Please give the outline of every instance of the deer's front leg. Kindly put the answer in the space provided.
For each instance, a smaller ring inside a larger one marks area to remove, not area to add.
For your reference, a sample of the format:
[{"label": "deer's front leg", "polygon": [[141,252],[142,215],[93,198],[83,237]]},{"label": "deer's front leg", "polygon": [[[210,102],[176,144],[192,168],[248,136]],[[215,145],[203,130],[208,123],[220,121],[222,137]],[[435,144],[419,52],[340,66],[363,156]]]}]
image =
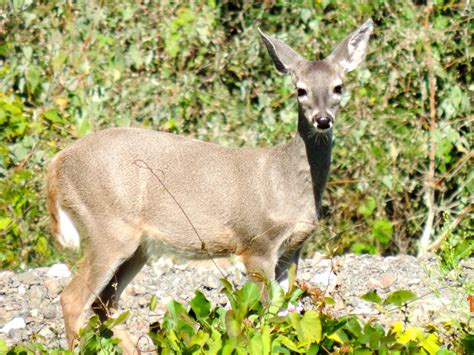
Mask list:
[{"label": "deer's front leg", "polygon": [[302,246],[299,246],[297,249],[284,251],[286,252],[280,256],[276,265],[275,270],[275,279],[279,282],[281,287],[287,292],[289,288],[288,277],[288,271],[291,265],[295,264],[297,269]]},{"label": "deer's front leg", "polygon": [[248,252],[241,255],[242,259],[246,269],[247,275],[249,280],[255,282],[260,288],[261,298],[264,304],[269,302],[269,296],[267,287],[266,287],[269,281],[273,281],[275,278],[275,267],[277,260],[277,255],[259,254],[253,254],[252,252]]}]

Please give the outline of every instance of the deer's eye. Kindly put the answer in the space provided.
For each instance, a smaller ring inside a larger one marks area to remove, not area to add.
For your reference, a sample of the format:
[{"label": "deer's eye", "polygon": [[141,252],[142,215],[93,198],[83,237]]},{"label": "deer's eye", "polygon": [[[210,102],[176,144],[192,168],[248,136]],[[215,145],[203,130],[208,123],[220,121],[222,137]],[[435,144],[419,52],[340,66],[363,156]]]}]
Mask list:
[{"label": "deer's eye", "polygon": [[302,97],[307,96],[307,92],[306,90],[302,88],[298,88],[297,91],[297,93],[298,97]]},{"label": "deer's eye", "polygon": [[342,94],[342,85],[337,85],[334,89],[334,93],[336,94],[340,94],[338,95]]}]

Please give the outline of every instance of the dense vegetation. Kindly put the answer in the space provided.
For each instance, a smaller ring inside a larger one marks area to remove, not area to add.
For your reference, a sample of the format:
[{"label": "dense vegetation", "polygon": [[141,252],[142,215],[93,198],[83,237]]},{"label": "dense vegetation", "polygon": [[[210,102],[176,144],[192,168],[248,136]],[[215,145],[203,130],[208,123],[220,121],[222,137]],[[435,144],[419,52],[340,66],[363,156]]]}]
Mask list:
[{"label": "dense vegetation", "polygon": [[365,67],[350,76],[336,127],[332,171],[325,201],[326,219],[311,248],[327,245],[330,253],[347,251],[389,254],[419,252],[418,243],[424,232],[426,237],[421,249],[426,251],[433,241],[441,242],[448,263],[456,264],[459,258],[472,254],[472,211],[473,171],[468,167],[472,156],[472,117],[470,99],[473,91],[469,23],[473,16],[466,4],[449,1],[436,1],[429,6],[409,1],[341,1],[243,2],[207,2],[126,1],[120,2],[11,0],[3,2],[0,20],[0,192],[0,268],[16,268],[49,263],[62,257],[50,237],[43,190],[46,166],[56,152],[87,133],[110,126],[138,126],[170,131],[233,146],[271,146],[287,141],[296,129],[296,102],[290,80],[276,73],[258,37],[257,26],[279,37],[309,58],[323,58],[339,40],[370,16],[374,19],[375,29]]},{"label": "dense vegetation", "polygon": [[[113,126],[138,126],[174,132],[233,146],[271,146],[286,142],[296,129],[296,99],[289,79],[276,73],[256,31],[257,26],[275,35],[309,58],[324,58],[339,40],[371,16],[376,24],[366,65],[348,77],[343,105],[336,124],[332,172],[324,203],[326,217],[308,250],[325,247],[329,254],[345,252],[392,254],[438,250],[445,267],[451,269],[474,252],[472,206],[473,183],[472,158],[472,56],[470,47],[472,14],[468,3],[438,0],[425,4],[421,1],[341,0],[240,2],[223,1],[183,2],[143,0],[131,1],[55,1],[5,0],[0,7],[0,268],[22,269],[67,258],[51,239],[43,192],[46,167],[54,154],[86,133]],[[298,352],[411,353],[448,354],[473,348],[472,328],[462,325],[448,351],[434,328],[429,331],[397,324],[388,330],[372,322],[364,324],[352,316],[335,319],[323,308],[331,302],[312,290],[295,288],[285,296],[275,285],[269,307],[263,305],[252,283],[235,292],[223,281],[233,309],[213,308],[199,291],[188,309],[173,301],[162,324],[152,329],[153,345],[165,352],[225,350],[239,353]],[[117,341],[109,330],[126,316],[100,324],[95,317],[83,331],[79,352],[102,353],[114,352]],[[311,296],[316,309],[297,312],[276,315],[304,294]],[[0,340],[0,352],[15,353],[53,351],[40,344],[19,345],[10,349]],[[365,295],[368,301],[404,306],[412,296],[403,291],[383,301],[372,294]]]},{"label": "dense vegetation", "polygon": [[[335,303],[332,298],[323,296],[322,290],[303,284],[294,284],[286,294],[276,281],[270,284],[268,301],[262,302],[259,287],[253,283],[246,283],[240,290],[236,290],[223,278],[223,291],[231,304],[229,309],[219,306],[214,307],[199,290],[188,306],[172,300],[162,322],[151,325],[149,334],[152,344],[139,348],[144,352],[155,350],[160,354],[236,354],[240,355],[293,354],[355,354],[359,355],[388,354],[454,355],[474,352],[474,336],[458,330],[451,335],[449,341],[438,336],[438,328],[431,326],[428,331],[420,327],[397,322],[386,328],[374,321],[364,322],[352,315],[335,318],[331,315],[330,305]],[[40,343],[27,343],[9,347],[0,338],[0,352],[12,355],[45,353],[52,354],[95,354],[106,355],[123,353],[119,346],[120,340],[114,337],[114,327],[123,324],[128,316],[126,312],[100,323],[98,316],[92,317],[80,333],[76,348],[72,352],[59,348],[49,348]],[[384,312],[404,307],[417,296],[404,290],[391,293],[384,301],[374,291],[363,296],[365,300],[377,303]],[[309,299],[312,307],[293,306],[304,299]],[[157,303],[156,298],[152,298],[149,306],[152,311]]]}]

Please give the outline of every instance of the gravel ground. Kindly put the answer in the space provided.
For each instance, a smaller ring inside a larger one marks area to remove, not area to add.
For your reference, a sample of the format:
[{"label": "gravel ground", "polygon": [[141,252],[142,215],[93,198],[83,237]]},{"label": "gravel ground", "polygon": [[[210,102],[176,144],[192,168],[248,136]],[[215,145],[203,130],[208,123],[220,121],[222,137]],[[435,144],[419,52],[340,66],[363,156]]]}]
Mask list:
[{"label": "gravel ground", "polygon": [[[298,278],[319,287],[335,299],[336,303],[328,309],[336,316],[347,314],[356,314],[367,320],[375,319],[384,324],[390,324],[396,321],[404,321],[417,326],[428,323],[440,325],[445,321],[467,321],[470,315],[467,295],[455,275],[442,273],[433,254],[419,259],[409,256],[385,257],[349,254],[331,259],[318,255],[301,261]],[[0,271],[0,339],[5,339],[8,345],[32,341],[37,341],[50,346],[66,346],[59,299],[59,294],[70,278],[70,273],[66,265],[58,264],[48,268],[40,268],[17,274],[10,271]],[[176,263],[165,257],[143,268],[121,297],[121,310],[130,310],[132,315],[128,320],[127,327],[134,336],[146,335],[149,324],[161,318],[169,301],[173,298],[186,303],[193,297],[195,289],[199,289],[215,304],[226,304],[226,297],[219,292],[221,275],[213,264],[207,261]],[[396,309],[389,312],[380,312],[371,304],[360,299],[361,295],[375,289],[383,299],[391,292],[402,289],[412,290],[419,298],[410,304],[406,314]],[[241,266],[225,258],[217,262],[231,280],[240,285],[244,279]],[[469,259],[462,264],[461,280],[474,282],[474,259]],[[152,312],[147,308],[152,294],[158,297],[158,308]]]}]

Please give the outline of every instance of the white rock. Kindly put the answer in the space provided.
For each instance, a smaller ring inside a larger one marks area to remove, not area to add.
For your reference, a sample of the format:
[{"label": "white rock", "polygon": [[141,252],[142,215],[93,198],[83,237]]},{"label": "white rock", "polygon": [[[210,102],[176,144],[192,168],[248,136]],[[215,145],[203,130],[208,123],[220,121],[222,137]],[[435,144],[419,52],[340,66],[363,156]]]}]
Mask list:
[{"label": "white rock", "polygon": [[50,269],[47,273],[47,277],[66,278],[70,277],[71,273],[67,265],[63,264],[55,264],[50,267]]},{"label": "white rock", "polygon": [[311,280],[312,283],[316,283],[319,287],[324,286],[329,286],[329,289],[332,289],[335,285],[337,280],[337,276],[330,270],[327,270],[319,274],[314,275],[314,276]]},{"label": "white rock", "polygon": [[18,288],[18,294],[20,295],[24,295],[26,293],[26,289],[24,285],[22,284],[20,284]]},{"label": "white rock", "polygon": [[8,333],[13,329],[22,329],[26,327],[26,323],[24,319],[21,317],[16,317],[13,319],[0,329],[0,333]]}]

